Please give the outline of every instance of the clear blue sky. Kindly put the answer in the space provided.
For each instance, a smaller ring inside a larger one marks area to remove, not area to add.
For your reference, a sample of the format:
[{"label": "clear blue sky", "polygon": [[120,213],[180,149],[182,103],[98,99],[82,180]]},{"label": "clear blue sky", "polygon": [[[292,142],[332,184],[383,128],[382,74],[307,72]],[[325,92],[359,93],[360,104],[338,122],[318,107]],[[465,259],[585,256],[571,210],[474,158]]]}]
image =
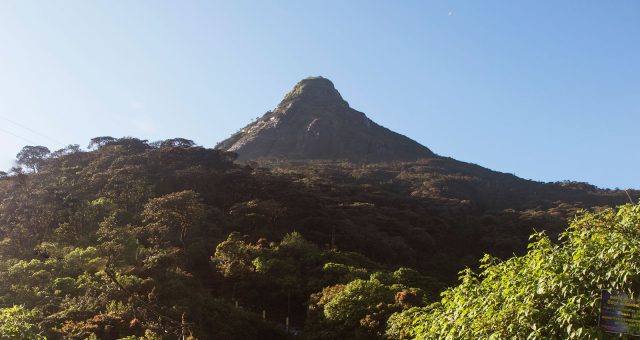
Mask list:
[{"label": "clear blue sky", "polygon": [[182,136],[211,147],[275,105],[298,80],[314,74],[330,78],[351,106],[368,114],[370,118],[431,148],[437,153],[539,181],[574,180],[587,181],[602,187],[640,188],[640,1],[625,1],[343,1],[47,1],[11,0],[0,2],[0,170],[9,168],[16,153],[26,144],[42,144],[54,149],[73,142],[86,146],[90,138],[101,135],[130,136],[153,140]]}]

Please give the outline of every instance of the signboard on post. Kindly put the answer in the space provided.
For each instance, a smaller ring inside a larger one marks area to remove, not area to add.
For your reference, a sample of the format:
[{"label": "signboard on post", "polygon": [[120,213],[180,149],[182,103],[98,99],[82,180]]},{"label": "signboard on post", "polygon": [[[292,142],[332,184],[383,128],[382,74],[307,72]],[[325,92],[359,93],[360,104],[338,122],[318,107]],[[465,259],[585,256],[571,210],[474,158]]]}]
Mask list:
[{"label": "signboard on post", "polygon": [[627,293],[613,291],[611,292],[602,290],[601,308],[599,321],[599,325],[605,332],[635,335],[640,335],[640,300],[632,299]]}]

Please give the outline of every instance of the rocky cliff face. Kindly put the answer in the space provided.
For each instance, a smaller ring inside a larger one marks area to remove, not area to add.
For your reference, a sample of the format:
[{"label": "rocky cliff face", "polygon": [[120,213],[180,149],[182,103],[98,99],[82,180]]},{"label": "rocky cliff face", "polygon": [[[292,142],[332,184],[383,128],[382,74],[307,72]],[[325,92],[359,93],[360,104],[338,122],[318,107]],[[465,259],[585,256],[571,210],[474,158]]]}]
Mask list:
[{"label": "rocky cliff face", "polygon": [[381,126],[372,121],[363,113],[351,108],[336,89],[330,80],[320,77],[302,79],[285,97],[275,110],[270,111],[229,138],[218,144],[216,148],[237,153],[240,160],[273,159],[290,159],[303,160],[307,159],[340,160],[371,162],[401,160],[413,160],[435,156],[429,149],[406,137]]}]

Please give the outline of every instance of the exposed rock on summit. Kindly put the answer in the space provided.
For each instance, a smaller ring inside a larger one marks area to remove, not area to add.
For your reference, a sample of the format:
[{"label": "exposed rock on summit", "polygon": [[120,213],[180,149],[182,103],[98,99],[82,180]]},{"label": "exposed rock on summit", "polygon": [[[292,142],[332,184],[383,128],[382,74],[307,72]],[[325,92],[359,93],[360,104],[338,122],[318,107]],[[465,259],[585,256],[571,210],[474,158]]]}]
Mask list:
[{"label": "exposed rock on summit", "polygon": [[331,81],[321,77],[312,77],[300,81],[284,98],[278,106],[227,139],[218,144],[216,148],[237,153],[240,160],[273,159],[285,159],[308,160],[316,159],[331,160],[372,161],[413,160],[435,156],[429,149],[410,139],[377,124],[371,120],[363,113],[351,108],[336,89]]}]

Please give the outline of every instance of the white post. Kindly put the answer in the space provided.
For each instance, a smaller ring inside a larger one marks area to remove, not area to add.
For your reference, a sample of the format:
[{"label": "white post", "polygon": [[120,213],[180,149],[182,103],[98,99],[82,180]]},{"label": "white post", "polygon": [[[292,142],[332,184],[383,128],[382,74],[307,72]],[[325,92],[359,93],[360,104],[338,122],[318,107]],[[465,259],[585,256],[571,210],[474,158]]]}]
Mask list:
[{"label": "white post", "polygon": [[286,320],[286,332],[288,335],[289,331],[289,318],[287,315]]},{"label": "white post", "polygon": [[262,314],[263,321],[266,321],[266,310],[264,310],[263,309]]},{"label": "white post", "polygon": [[289,329],[289,325],[290,307],[290,290],[288,290],[287,293],[287,308],[286,329],[286,333],[288,333]]}]

